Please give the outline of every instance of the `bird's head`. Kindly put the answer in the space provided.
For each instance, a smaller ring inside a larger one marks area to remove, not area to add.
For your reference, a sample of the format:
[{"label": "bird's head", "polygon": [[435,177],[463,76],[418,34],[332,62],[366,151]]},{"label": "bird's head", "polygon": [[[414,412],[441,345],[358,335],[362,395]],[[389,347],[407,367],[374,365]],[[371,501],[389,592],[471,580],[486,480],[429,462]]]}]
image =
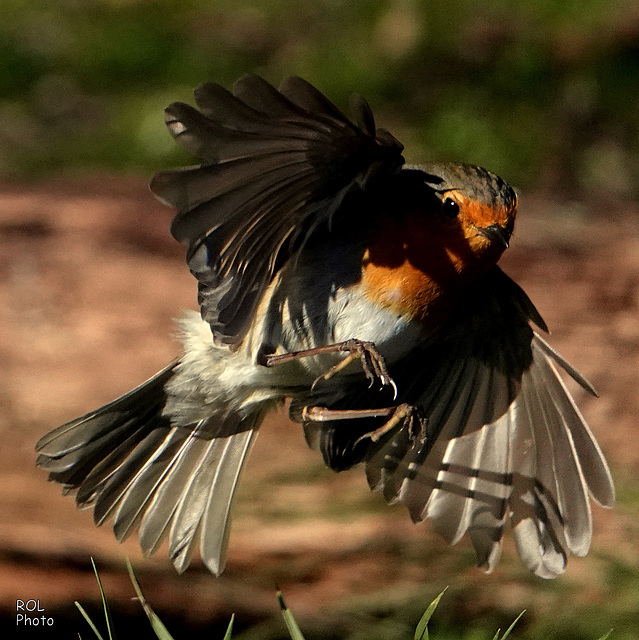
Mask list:
[{"label": "bird's head", "polygon": [[453,250],[457,247],[480,259],[490,262],[496,262],[508,246],[514,227],[518,200],[515,190],[506,182],[498,176],[480,167],[465,164],[442,163],[419,167],[426,185],[434,195],[435,200],[432,207],[433,223],[438,233]]},{"label": "bird's head", "polygon": [[517,206],[517,197],[513,188],[495,174],[476,166],[459,164],[434,164],[418,167],[406,167],[391,178],[396,181],[376,203],[377,213],[370,225],[371,238],[363,254],[365,278],[370,295],[400,312],[423,318],[433,317],[433,310],[445,300],[451,300],[495,265],[507,247],[513,230]]}]

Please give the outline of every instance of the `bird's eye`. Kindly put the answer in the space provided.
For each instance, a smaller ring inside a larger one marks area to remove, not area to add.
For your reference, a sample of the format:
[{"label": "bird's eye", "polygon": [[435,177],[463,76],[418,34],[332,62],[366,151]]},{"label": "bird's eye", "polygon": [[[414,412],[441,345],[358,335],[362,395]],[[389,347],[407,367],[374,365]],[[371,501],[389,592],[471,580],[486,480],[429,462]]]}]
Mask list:
[{"label": "bird's eye", "polygon": [[457,217],[460,211],[459,205],[456,201],[449,197],[446,197],[442,202],[442,211],[445,216],[451,219],[453,219]]}]

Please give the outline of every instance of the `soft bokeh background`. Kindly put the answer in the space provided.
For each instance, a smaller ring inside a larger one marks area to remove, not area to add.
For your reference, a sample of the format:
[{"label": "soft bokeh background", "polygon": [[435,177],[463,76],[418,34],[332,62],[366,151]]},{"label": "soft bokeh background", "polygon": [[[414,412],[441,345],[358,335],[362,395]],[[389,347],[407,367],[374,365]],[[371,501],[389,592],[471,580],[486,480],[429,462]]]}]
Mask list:
[{"label": "soft bokeh background", "polygon": [[288,74],[303,75],[343,105],[355,89],[375,104],[379,119],[396,131],[416,159],[430,156],[472,160],[494,168],[522,187],[609,190],[626,195],[636,192],[639,163],[638,57],[639,7],[635,0],[493,0],[479,4],[473,0],[420,1],[416,0],[265,0],[256,3],[233,0],[3,0],[0,47],[0,167],[6,175],[30,175],[69,168],[145,170],[166,165],[177,158],[157,111],[171,100],[190,98],[192,88],[207,78],[227,84],[246,71],[259,72],[277,83]]},{"label": "soft bokeh background", "polygon": [[[72,604],[77,599],[95,613],[98,594],[88,557],[96,557],[123,637],[148,632],[122,564],[128,553],[147,596],[177,637],[220,637],[232,611],[244,639],[285,637],[273,593],[278,583],[309,638],[409,638],[423,609],[445,585],[451,585],[435,617],[433,636],[439,640],[488,638],[527,608],[515,638],[594,639],[615,626],[614,639],[639,638],[639,444],[637,391],[639,355],[639,3],[630,0],[432,1],[319,0],[243,2],[224,0],[2,0],[0,14],[0,627],[9,638],[30,635],[15,623],[15,600],[39,599],[55,626],[29,630],[39,638],[91,636]],[[244,72],[256,72],[277,83],[288,74],[303,75],[344,108],[353,90],[367,96],[380,123],[405,143],[408,160],[457,159],[487,166],[523,190],[520,223],[503,267],[525,287],[553,329],[552,341],[599,387],[599,401],[576,395],[612,463],[620,500],[613,513],[595,508],[595,539],[588,559],[571,559],[566,577],[547,583],[525,573],[508,545],[496,572],[488,577],[476,570],[467,543],[451,550],[425,526],[413,527],[402,508],[388,508],[367,491],[361,471],[332,475],[305,446],[299,428],[280,416],[267,422],[241,487],[228,570],[217,580],[198,566],[177,577],[162,554],[153,560],[142,559],[133,540],[118,547],[107,527],[100,530],[33,467],[33,444],[45,431],[126,391],[176,356],[172,318],[195,302],[195,284],[183,265],[182,249],[167,234],[171,213],[152,200],[145,185],[153,170],[191,162],[175,148],[163,125],[162,108],[175,99],[190,101],[193,87],[208,79],[228,85]]]}]

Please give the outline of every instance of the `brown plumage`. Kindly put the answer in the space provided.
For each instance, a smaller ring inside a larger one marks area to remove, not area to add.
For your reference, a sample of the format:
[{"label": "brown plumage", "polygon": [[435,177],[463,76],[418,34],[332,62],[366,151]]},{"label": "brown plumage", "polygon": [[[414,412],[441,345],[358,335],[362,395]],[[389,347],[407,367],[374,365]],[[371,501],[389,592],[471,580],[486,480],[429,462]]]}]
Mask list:
[{"label": "brown plumage", "polygon": [[224,569],[233,497],[243,466],[264,414],[289,397],[291,418],[303,422],[306,439],[335,471],[363,463],[370,486],[390,502],[404,503],[415,522],[428,518],[451,544],[469,533],[481,566],[492,570],[499,556],[504,527],[510,521],[521,560],[538,576],[553,577],[564,571],[569,553],[585,555],[592,536],[590,497],[607,506],[614,501],[614,487],[604,457],[561,378],[561,369],[592,394],[592,386],[544,341],[531,325],[546,331],[545,323],[525,293],[495,265],[511,239],[517,208],[516,192],[496,174],[472,165],[439,164],[403,168],[402,145],[387,131],[376,128],[369,106],[361,98],[355,102],[356,125],[314,88],[298,78],[286,80],[279,91],[255,75],[239,79],[232,93],[213,83],[196,90],[198,109],[179,103],[167,108],[167,124],[175,139],[204,162],[201,166],[159,173],[150,184],[156,196],[177,209],[171,232],[187,245],[187,263],[198,281],[201,318],[191,315],[182,320],[184,351],[178,361],[120,399],[52,431],[38,442],[38,463],[83,506],[93,506],[97,525],[111,519],[119,541],[138,529],[143,552],[152,554],[166,538],[175,568],[185,570],[197,545],[205,563],[216,574]]}]

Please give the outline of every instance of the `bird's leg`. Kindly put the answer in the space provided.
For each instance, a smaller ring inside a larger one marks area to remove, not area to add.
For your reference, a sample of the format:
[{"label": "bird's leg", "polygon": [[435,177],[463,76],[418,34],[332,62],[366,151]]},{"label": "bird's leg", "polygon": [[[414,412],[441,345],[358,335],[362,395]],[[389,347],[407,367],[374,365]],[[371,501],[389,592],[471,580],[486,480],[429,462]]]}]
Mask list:
[{"label": "bird's leg", "polygon": [[371,442],[376,442],[384,435],[390,431],[403,421],[407,421],[410,439],[423,441],[426,437],[427,418],[419,407],[405,403],[396,406],[374,409],[333,409],[317,406],[304,407],[302,411],[302,420],[312,422],[320,422],[366,418],[388,418],[386,422],[380,427],[362,435],[356,440],[355,444],[366,438],[370,438]]},{"label": "bird's leg", "polygon": [[342,342],[283,354],[262,354],[259,359],[259,363],[269,367],[288,362],[297,359],[330,353],[347,352],[348,354],[344,359],[332,367],[325,373],[316,378],[311,388],[312,390],[320,380],[328,380],[345,368],[356,358],[360,358],[363,370],[371,385],[378,379],[383,386],[392,386],[395,398],[397,394],[397,387],[390,375],[383,357],[373,342],[369,342],[356,339],[350,339]]}]

